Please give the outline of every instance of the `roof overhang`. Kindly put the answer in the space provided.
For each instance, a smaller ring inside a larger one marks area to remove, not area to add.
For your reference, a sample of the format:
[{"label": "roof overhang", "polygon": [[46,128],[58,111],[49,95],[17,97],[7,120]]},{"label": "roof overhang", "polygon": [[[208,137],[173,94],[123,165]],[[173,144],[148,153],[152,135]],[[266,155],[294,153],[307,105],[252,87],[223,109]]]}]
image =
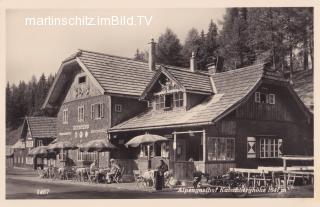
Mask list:
[{"label": "roof overhang", "polygon": [[161,64],[159,68],[157,71],[146,87],[141,96],[140,99],[141,100],[145,99],[150,91],[151,91],[153,87],[157,82],[161,75],[163,74],[171,80],[178,84],[180,88],[182,88],[183,91],[186,91],[183,85],[163,66]]},{"label": "roof overhang", "polygon": [[99,83],[94,77],[84,64],[81,61],[77,56],[73,58],[63,62],[62,63],[56,76],[52,85],[49,90],[48,94],[43,104],[41,109],[56,109],[60,107],[62,98],[64,93],[65,96],[67,91],[68,90],[72,83],[73,82],[69,80],[72,80],[76,74],[77,73],[82,70],[83,71],[87,74],[90,79],[99,91],[104,95],[105,91]]},{"label": "roof overhang", "polygon": [[179,128],[195,126],[200,126],[211,125],[214,123],[212,122],[196,122],[194,123],[173,124],[169,125],[153,126],[140,127],[134,128],[116,129],[112,129],[108,130],[109,133],[122,132],[134,131],[149,130],[161,129],[166,128]]}]

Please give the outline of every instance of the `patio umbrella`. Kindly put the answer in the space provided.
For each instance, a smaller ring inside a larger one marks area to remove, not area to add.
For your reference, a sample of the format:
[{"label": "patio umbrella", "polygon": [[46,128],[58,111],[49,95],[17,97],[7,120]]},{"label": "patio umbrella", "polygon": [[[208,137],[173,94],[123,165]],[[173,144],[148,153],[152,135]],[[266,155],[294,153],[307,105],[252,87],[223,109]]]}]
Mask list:
[{"label": "patio umbrella", "polygon": [[128,147],[129,146],[133,147],[137,147],[141,144],[148,144],[160,141],[167,141],[168,139],[159,135],[151,134],[145,133],[147,134],[137,136],[128,141],[125,145]]},{"label": "patio umbrella", "polygon": [[106,151],[110,151],[117,148],[117,147],[112,144],[109,140],[103,139],[96,139],[98,140],[93,140],[83,144],[78,145],[80,151],[93,152],[97,152],[97,159],[99,163],[99,153],[102,152]]},{"label": "patio umbrella", "polygon": [[95,151],[100,152],[112,150],[118,148],[115,146],[109,141],[105,139],[97,139],[99,140],[94,140],[87,142],[88,143],[78,145],[80,151],[94,152]]},{"label": "patio umbrella", "polygon": [[48,153],[47,146],[38,146],[31,150],[30,151],[28,154],[33,156],[42,155],[47,155]]},{"label": "patio umbrella", "polygon": [[62,142],[57,142],[49,145],[48,148],[48,150],[62,150],[60,149],[66,150],[73,149],[77,148],[77,146],[68,141],[60,141]]}]

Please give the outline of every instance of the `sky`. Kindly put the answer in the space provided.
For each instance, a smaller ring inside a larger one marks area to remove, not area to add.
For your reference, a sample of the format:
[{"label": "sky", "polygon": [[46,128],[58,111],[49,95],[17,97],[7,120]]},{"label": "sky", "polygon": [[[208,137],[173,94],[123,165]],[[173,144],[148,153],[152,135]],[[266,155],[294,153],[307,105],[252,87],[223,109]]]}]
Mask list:
[{"label": "sky", "polygon": [[[82,49],[127,57],[133,57],[136,49],[147,50],[151,37],[157,41],[158,37],[168,28],[172,29],[177,35],[181,42],[183,43],[188,31],[193,27],[201,31],[202,29],[206,32],[211,19],[220,27],[219,23],[223,18],[225,12],[225,8],[212,8],[208,9],[112,9],[90,10],[46,10],[42,9],[34,10],[24,10],[12,9],[6,11],[6,81],[17,84],[22,80],[29,81],[34,74],[38,79],[43,72],[46,76],[57,73],[62,61],[79,49]],[[50,25],[42,26],[25,25],[25,18],[47,18],[49,17],[70,19],[76,17],[84,19],[84,17],[93,18],[96,22],[98,17],[110,17],[112,16],[125,16],[126,18],[134,16],[136,23],[139,19],[135,16],[146,16],[147,20],[150,20],[150,25],[146,24],[144,17],[142,17],[143,24],[140,26],[116,25],[106,26],[73,26],[69,25],[63,26],[54,26]]]}]

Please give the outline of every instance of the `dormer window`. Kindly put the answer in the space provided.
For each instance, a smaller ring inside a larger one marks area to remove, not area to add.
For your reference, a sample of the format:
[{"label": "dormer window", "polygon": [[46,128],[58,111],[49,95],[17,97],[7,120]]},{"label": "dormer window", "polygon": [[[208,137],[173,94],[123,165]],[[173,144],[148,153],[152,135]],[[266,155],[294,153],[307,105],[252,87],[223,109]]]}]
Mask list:
[{"label": "dormer window", "polygon": [[169,94],[165,95],[165,108],[172,108],[173,106],[173,94]]},{"label": "dormer window", "polygon": [[165,109],[176,108],[181,107],[184,105],[183,102],[184,101],[183,96],[183,92],[176,92],[172,93],[156,95],[155,99],[156,105],[155,103],[156,109],[156,110]]},{"label": "dormer window", "polygon": [[78,83],[81,84],[85,83],[86,81],[86,76],[80,76],[78,79]]}]

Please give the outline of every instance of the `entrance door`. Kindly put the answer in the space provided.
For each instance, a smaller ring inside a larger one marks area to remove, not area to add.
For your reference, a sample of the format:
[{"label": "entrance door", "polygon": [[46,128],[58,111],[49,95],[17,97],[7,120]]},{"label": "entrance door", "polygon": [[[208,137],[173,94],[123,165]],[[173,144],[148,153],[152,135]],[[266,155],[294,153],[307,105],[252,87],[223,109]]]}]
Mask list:
[{"label": "entrance door", "polygon": [[195,166],[194,161],[202,161],[203,159],[202,133],[183,133],[185,134],[180,134],[176,135],[176,157],[174,166],[175,172],[175,178],[179,180],[189,180],[193,179],[193,174],[196,170]]}]

